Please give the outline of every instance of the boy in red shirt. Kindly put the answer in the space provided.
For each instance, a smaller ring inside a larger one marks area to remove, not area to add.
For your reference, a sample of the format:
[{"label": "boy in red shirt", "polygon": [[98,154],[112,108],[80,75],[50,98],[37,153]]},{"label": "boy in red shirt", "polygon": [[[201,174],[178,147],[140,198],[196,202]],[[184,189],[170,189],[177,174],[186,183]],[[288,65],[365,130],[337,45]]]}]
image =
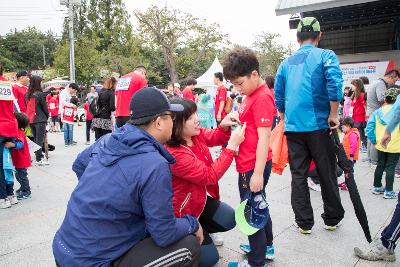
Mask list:
[{"label": "boy in red shirt", "polygon": [[215,97],[215,118],[218,124],[219,124],[226,115],[226,111],[225,113],[224,109],[227,98],[227,90],[223,84],[223,74],[220,72],[218,72],[214,74],[214,83],[217,87],[218,86]]},{"label": "boy in red shirt", "polygon": [[51,117],[51,131],[54,132],[58,132],[60,131],[59,126],[58,119],[59,121],[58,113],[59,109],[59,105],[58,94],[54,89],[50,94],[51,97],[49,99],[47,103],[48,103],[48,107],[49,113]]},{"label": "boy in red shirt", "polygon": [[69,106],[64,106],[63,110],[63,114],[62,119],[63,117],[64,131],[64,137],[65,145],[66,147],[72,145],[74,145],[73,138],[73,134],[74,120],[77,108],[76,106],[79,100],[75,97],[71,97],[70,103],[73,105]]},{"label": "boy in red shirt", "polygon": [[196,85],[197,85],[197,81],[194,79],[190,79],[187,81],[187,85],[186,87],[182,92],[182,97],[186,99],[193,100],[191,101],[196,102],[195,99],[195,95],[194,97],[193,91]]},{"label": "boy in red shirt", "polygon": [[31,189],[29,183],[28,175],[27,170],[31,165],[31,158],[28,145],[27,140],[25,133],[25,128],[29,126],[29,120],[27,116],[23,113],[16,113],[15,116],[17,120],[18,124],[18,131],[15,144],[16,144],[15,149],[12,149],[11,154],[12,160],[16,171],[15,176],[17,180],[20,184],[20,188],[16,191],[18,200],[31,198]]},{"label": "boy in red shirt", "polygon": [[[271,91],[260,76],[258,59],[253,51],[247,48],[239,47],[231,51],[225,56],[223,70],[225,78],[231,82],[238,90],[241,94],[246,96],[239,108],[239,119],[242,124],[246,122],[245,141],[239,146],[239,152],[236,158],[236,167],[239,174],[239,189],[242,202],[249,191],[254,193],[259,192],[265,193],[265,187],[267,184],[270,176],[272,165],[272,153],[269,147],[271,131],[275,106],[273,97]],[[274,259],[274,252],[272,228],[272,222],[269,215],[268,221],[264,228],[258,230],[255,234],[248,236],[250,245],[242,244],[239,247],[248,254],[248,263],[243,263],[252,266],[264,266],[266,259]],[[237,266],[238,263],[232,262],[229,266]]]}]

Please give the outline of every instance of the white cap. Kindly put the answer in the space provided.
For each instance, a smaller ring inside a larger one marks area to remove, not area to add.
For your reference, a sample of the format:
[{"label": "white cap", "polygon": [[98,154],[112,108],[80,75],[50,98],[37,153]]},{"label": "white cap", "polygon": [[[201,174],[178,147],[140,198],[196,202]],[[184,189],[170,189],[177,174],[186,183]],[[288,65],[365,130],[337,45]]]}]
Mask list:
[{"label": "white cap", "polygon": [[180,88],[181,87],[179,83],[175,83],[174,86],[175,87]]}]

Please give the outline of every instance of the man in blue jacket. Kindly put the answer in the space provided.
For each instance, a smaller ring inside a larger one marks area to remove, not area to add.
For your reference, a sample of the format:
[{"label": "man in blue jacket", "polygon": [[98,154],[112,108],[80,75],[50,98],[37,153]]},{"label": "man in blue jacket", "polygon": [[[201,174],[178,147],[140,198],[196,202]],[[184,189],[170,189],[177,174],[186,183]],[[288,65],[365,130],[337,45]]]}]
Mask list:
[{"label": "man in blue jacket", "polygon": [[322,196],[324,204],[324,212],[322,216],[327,230],[336,230],[344,216],[344,210],[342,206],[337,184],[336,171],[336,159],[334,147],[330,134],[330,127],[335,128],[339,126],[338,113],[339,101],[343,98],[342,89],[343,80],[338,59],[333,51],[317,48],[321,35],[320,24],[314,17],[306,17],[301,20],[297,29],[297,38],[301,48],[291,56],[283,61],[278,70],[274,89],[276,100],[276,105],[281,117],[285,123],[285,132],[288,143],[290,170],[292,174],[292,185],[291,201],[295,216],[295,225],[302,234],[310,234],[314,224],[313,211],[310,201],[310,196],[307,183],[307,173],[312,159],[314,160],[321,183]]},{"label": "man in blue jacket", "polygon": [[115,133],[106,135],[93,145],[81,153],[73,164],[73,169],[77,175],[79,182],[70,198],[64,220],[53,241],[53,252],[57,265],[62,267],[93,266],[99,267],[150,266],[197,266],[200,252],[200,244],[203,238],[202,230],[195,217],[174,218],[172,202],[172,180],[169,165],[175,162],[173,158],[162,145],[170,139],[173,125],[174,113],[184,110],[182,105],[171,105],[165,95],[155,88],[145,88],[136,93],[132,99],[130,105],[133,114],[129,122]]}]

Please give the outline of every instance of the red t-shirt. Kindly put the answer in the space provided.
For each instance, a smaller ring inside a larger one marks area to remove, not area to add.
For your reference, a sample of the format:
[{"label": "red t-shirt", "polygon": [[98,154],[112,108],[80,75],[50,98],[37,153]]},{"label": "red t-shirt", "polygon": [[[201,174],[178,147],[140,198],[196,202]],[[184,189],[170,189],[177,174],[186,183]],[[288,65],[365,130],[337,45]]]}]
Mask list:
[{"label": "red t-shirt", "polygon": [[71,107],[65,106],[64,105],[63,112],[63,121],[64,123],[73,124],[74,122],[74,117],[77,109],[76,106]]},{"label": "red t-shirt", "polygon": [[353,108],[353,113],[352,117],[355,123],[356,122],[365,122],[366,120],[366,115],[365,106],[366,102],[364,99],[364,93],[360,93],[360,96],[356,99],[353,100],[351,104]]},{"label": "red t-shirt", "polygon": [[16,99],[21,112],[27,113],[26,112],[27,106],[25,100],[25,95],[27,91],[28,88],[26,86],[17,84],[14,84],[12,87],[13,92],[14,96]]},{"label": "red t-shirt", "polygon": [[15,168],[27,168],[31,166],[31,158],[28,145],[27,140],[25,133],[23,129],[18,129],[18,133],[17,134],[16,139],[23,142],[23,148],[16,150],[18,149],[12,149],[11,152],[12,161]]},{"label": "red t-shirt", "polygon": [[186,87],[182,92],[182,96],[184,99],[193,100],[191,101],[195,102],[195,98],[193,94],[192,89],[188,87]]},{"label": "red t-shirt", "polygon": [[[17,137],[17,121],[14,114],[14,102],[13,104],[14,97],[11,84],[2,89],[1,87],[0,94],[0,136],[5,137]],[[0,76],[0,81],[6,81],[6,79],[2,76]]]},{"label": "red t-shirt", "polygon": [[[245,97],[238,110],[241,123],[246,123],[245,139],[239,147],[239,152],[236,158],[236,168],[239,173],[242,173],[254,170],[256,161],[256,153],[258,141],[257,127],[272,127],[273,121],[273,117],[275,106],[273,97],[269,88],[268,88],[264,82],[260,87],[255,90],[251,95]],[[272,159],[272,151],[269,147],[268,156],[266,162]]]},{"label": "red t-shirt", "polygon": [[84,105],[84,109],[86,112],[86,119],[87,121],[92,120],[94,116],[92,116],[94,115],[90,113],[88,101],[86,101]]},{"label": "red t-shirt", "polygon": [[[224,85],[222,85],[217,88],[215,99],[215,118],[217,118],[219,108],[220,104],[221,101],[225,101],[225,105],[226,104],[227,96],[227,90]],[[221,115],[222,119],[226,116],[226,113],[223,108]]]},{"label": "red t-shirt", "polygon": [[116,106],[115,115],[116,117],[123,116],[131,116],[130,106],[130,102],[133,95],[142,88],[147,87],[147,80],[137,73],[131,72],[121,77],[118,82],[116,88],[115,92],[116,96]]},{"label": "red t-shirt", "polygon": [[57,98],[54,98],[52,97],[47,101],[48,105],[48,110],[50,114],[50,116],[55,117],[53,116],[58,116],[59,106],[59,102]]}]

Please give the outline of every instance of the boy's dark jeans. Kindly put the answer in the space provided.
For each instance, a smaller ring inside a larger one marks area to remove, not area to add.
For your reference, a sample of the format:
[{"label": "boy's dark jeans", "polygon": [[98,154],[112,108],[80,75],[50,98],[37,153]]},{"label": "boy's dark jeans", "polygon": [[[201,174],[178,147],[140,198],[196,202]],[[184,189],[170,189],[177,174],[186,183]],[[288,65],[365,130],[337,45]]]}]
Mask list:
[{"label": "boy's dark jeans", "polygon": [[[265,227],[254,234],[248,237],[251,251],[248,255],[248,260],[250,265],[254,267],[265,266],[265,252],[266,246],[270,246],[273,242],[272,221],[270,216],[267,223]],[[250,190],[250,179],[254,172],[254,170],[243,173],[239,173],[238,183],[241,201],[245,199],[243,199]],[[272,166],[272,162],[271,160],[266,163],[264,171],[264,184],[263,189],[264,191],[268,182],[271,172]]]},{"label": "boy's dark jeans", "polygon": [[385,190],[388,191],[393,191],[393,187],[395,172],[395,168],[399,159],[400,155],[400,153],[393,153],[383,152],[378,150],[378,161],[377,166],[375,170],[374,177],[374,187],[382,187],[382,180],[383,172],[386,171],[386,179]]},{"label": "boy's dark jeans", "polygon": [[3,159],[4,141],[4,137],[0,136],[0,174],[0,199],[4,199],[7,198],[6,183],[5,177],[3,169]]},{"label": "boy's dark jeans", "polygon": [[30,193],[31,191],[29,183],[27,169],[25,168],[16,168],[16,171],[15,176],[17,180],[20,184],[20,191],[28,192]]}]

